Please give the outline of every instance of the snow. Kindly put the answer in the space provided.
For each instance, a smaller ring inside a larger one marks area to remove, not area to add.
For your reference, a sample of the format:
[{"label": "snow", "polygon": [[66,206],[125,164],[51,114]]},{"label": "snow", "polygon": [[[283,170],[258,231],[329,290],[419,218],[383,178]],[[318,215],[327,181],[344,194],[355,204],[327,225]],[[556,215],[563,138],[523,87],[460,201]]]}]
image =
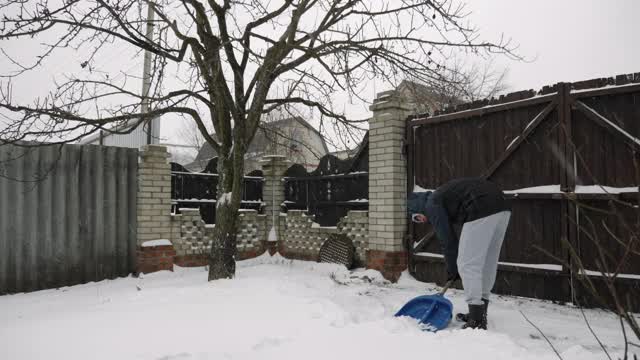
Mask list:
[{"label": "snow", "polygon": [[638,192],[638,187],[613,187],[598,185],[587,185],[589,186],[581,185],[577,185],[575,189],[575,193],[601,193],[616,194],[628,192]]},{"label": "snow", "polygon": [[434,191],[432,190],[426,189],[421,187],[418,185],[414,185],[413,192],[421,192]]},{"label": "snow", "polygon": [[618,88],[632,87],[637,86],[637,83],[629,83],[631,84],[619,85],[608,85],[601,87],[594,88],[590,88],[578,90],[571,90],[571,94],[579,94],[587,92],[591,92],[595,90],[609,89]]},{"label": "snow", "polygon": [[318,223],[314,222],[312,222],[311,228],[316,229],[337,229],[337,226],[322,226]]},{"label": "snow", "polygon": [[175,174],[193,175],[196,176],[203,176],[218,177],[218,174],[207,173],[195,172],[188,172],[176,171],[172,171],[172,176]]},{"label": "snow", "polygon": [[183,202],[187,202],[206,203],[215,203],[218,201],[215,199],[200,199],[192,198],[190,199],[173,199],[172,202],[174,203]]},{"label": "snow", "polygon": [[445,257],[441,254],[426,252],[420,252],[415,254],[415,255],[419,256],[428,257],[439,258],[443,258]]},{"label": "snow", "polygon": [[230,192],[226,192],[228,193],[223,193],[219,200],[217,207],[219,207],[231,202],[232,193]]},{"label": "snow", "polygon": [[[617,275],[617,278],[624,279],[640,279],[640,275],[636,274],[625,274],[621,273]],[[603,273],[599,271],[590,270],[586,270],[582,271],[581,269],[580,274],[585,274],[589,276],[598,276],[602,277]],[[610,277],[614,275],[611,273],[605,273],[604,275],[608,277]]]},{"label": "snow", "polygon": [[507,194],[526,193],[561,193],[559,184],[555,185],[549,185],[533,187],[517,189],[513,190],[507,190],[503,192]]},{"label": "snow", "polygon": [[278,241],[277,233],[274,226],[272,226],[269,232],[268,239],[269,242],[273,242]]},{"label": "snow", "polygon": [[[613,187],[598,185],[577,185],[575,189],[575,193],[586,193],[601,194],[603,193],[616,194],[628,192],[639,192],[638,187]],[[555,184],[553,185],[547,185],[525,188],[506,190],[503,192],[507,194],[530,193],[562,193],[561,191],[560,184]],[[434,191],[425,189],[415,184],[413,192],[417,192]]]},{"label": "snow", "polygon": [[562,265],[556,264],[533,264],[521,263],[503,262],[499,262],[500,265],[505,265],[522,267],[527,268],[539,269],[555,271],[562,271]]},{"label": "snow", "polygon": [[144,247],[164,246],[171,246],[172,244],[169,240],[165,239],[159,239],[155,240],[152,240],[143,242],[141,246]]},{"label": "snow", "polygon": [[[592,360],[606,358],[585,324],[579,309],[537,300],[503,296],[493,296],[489,311],[489,331],[461,330],[461,324],[454,320],[449,328],[434,334],[420,331],[416,322],[408,318],[396,318],[392,315],[405,303],[416,296],[438,292],[438,288],[431,284],[419,283],[405,272],[397,284],[390,284],[374,270],[349,271],[339,265],[287,260],[278,255],[271,257],[265,254],[255,259],[238,262],[236,278],[208,282],[205,268],[183,268],[144,275],[140,278],[129,277],[24,294],[0,296],[0,347],[3,359],[106,359],[175,360],[236,359],[284,360],[289,359],[321,360],[336,359],[475,359],[553,360],[557,358],[541,335],[525,321],[520,311],[541,328],[565,360]],[[621,358],[623,347],[618,320],[612,314],[598,310],[584,310],[595,332],[612,353],[612,358]],[[445,295],[453,302],[455,311],[465,311],[463,292],[453,289]]]}]

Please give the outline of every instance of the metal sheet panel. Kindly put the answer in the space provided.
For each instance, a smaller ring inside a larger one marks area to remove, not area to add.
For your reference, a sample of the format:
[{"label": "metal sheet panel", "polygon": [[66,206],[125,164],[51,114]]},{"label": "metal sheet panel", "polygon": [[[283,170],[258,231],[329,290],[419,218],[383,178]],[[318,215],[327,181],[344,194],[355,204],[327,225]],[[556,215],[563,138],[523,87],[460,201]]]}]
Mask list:
[{"label": "metal sheet panel", "polygon": [[135,265],[138,150],[134,149],[89,145],[40,146],[32,149],[3,144],[0,148],[0,293],[12,293],[64,286],[127,275],[133,271]]}]

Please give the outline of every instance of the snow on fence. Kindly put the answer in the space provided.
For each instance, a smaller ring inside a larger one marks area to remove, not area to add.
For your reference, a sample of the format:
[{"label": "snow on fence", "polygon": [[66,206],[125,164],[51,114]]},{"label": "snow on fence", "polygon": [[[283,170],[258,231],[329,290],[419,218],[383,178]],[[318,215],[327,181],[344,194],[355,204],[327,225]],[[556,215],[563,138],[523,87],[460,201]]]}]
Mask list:
[{"label": "snow on fence", "polygon": [[87,145],[41,146],[29,148],[3,144],[0,148],[0,294],[20,292],[59,287],[129,275],[135,268],[138,149]]},{"label": "snow on fence", "polygon": [[[637,205],[640,170],[636,168],[640,134],[637,117],[640,112],[640,73],[573,83],[562,83],[545,87],[538,92],[526,91],[509,94],[497,99],[462,105],[439,114],[407,118],[408,160],[408,189],[432,189],[452,178],[477,176],[487,178],[499,184],[506,192],[512,203],[512,216],[501,254],[501,271],[497,281],[496,292],[570,302],[574,295],[586,302],[592,302],[579,287],[571,287],[569,281],[571,270],[556,259],[571,259],[565,239],[578,251],[586,269],[598,269],[598,247],[592,239],[597,239],[612,259],[622,259],[626,249],[618,240],[629,241],[640,228]],[[412,253],[409,270],[421,280],[430,281],[443,279],[442,259],[421,255],[440,251],[437,241],[432,241],[431,229],[423,225],[414,225],[411,229]],[[635,275],[640,275],[640,263],[629,257],[619,270],[626,276],[619,281],[622,290],[640,297],[640,283]],[[594,276],[594,282],[602,286],[601,279]],[[616,208],[614,213],[610,206],[613,202]]]}]

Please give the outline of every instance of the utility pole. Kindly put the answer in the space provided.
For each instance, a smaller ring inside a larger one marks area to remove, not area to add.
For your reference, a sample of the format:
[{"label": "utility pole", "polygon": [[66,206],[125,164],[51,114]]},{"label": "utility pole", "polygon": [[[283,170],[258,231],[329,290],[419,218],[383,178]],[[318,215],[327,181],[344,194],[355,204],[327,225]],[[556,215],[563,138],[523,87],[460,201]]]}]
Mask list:
[{"label": "utility pole", "polygon": [[[149,99],[148,99],[151,83],[151,52],[145,49],[143,71],[143,77],[142,94],[143,98],[141,106],[141,112],[146,114],[149,110]],[[146,28],[146,32],[145,36],[148,41],[153,42],[153,31],[154,13],[151,1],[148,5]],[[147,139],[147,144],[151,144],[152,140],[152,125],[153,119],[148,120],[146,125]]]}]

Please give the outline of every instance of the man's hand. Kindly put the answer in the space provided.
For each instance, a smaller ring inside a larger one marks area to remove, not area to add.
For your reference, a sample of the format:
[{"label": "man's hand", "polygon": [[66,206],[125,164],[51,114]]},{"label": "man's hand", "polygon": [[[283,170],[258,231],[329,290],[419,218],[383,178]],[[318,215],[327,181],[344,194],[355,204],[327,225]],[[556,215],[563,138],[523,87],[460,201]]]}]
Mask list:
[{"label": "man's hand", "polygon": [[448,273],[447,278],[447,282],[451,282],[452,283],[456,281],[461,279],[459,273],[455,272],[457,273],[451,274],[453,273]]},{"label": "man's hand", "polygon": [[427,220],[426,216],[422,214],[418,213],[416,213],[412,215],[412,221],[418,223],[425,223]]}]

